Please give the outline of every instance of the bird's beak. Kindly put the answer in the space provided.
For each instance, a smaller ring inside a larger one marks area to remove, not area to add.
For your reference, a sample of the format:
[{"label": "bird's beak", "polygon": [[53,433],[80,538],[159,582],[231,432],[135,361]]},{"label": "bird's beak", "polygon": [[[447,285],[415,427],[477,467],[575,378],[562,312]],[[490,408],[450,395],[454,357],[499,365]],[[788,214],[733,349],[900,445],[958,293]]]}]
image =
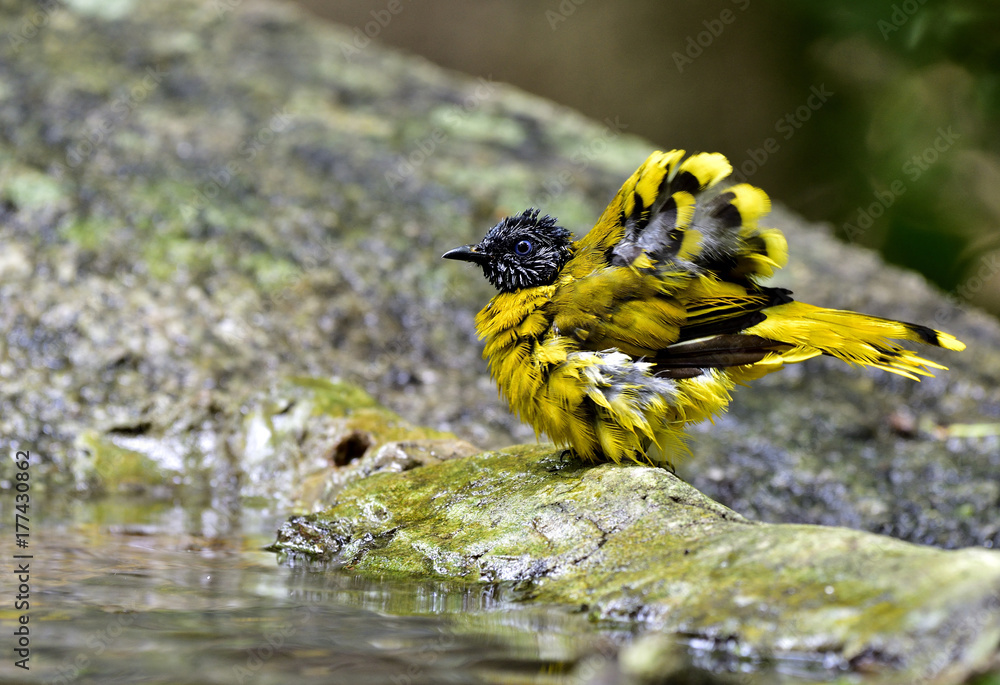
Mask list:
[{"label": "bird's beak", "polygon": [[441,258],[465,261],[476,263],[483,263],[488,259],[487,255],[481,252],[476,251],[476,245],[467,245],[448,250]]}]

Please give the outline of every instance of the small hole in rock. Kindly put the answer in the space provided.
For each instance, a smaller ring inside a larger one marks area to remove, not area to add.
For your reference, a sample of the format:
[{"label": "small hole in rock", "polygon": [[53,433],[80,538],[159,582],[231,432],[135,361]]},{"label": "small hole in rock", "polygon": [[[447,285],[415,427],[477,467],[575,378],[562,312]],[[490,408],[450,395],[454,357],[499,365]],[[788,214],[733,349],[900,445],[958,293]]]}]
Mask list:
[{"label": "small hole in rock", "polygon": [[334,447],[330,457],[333,465],[338,467],[343,466],[363,456],[368,449],[373,443],[371,436],[363,432],[355,431],[343,437]]}]

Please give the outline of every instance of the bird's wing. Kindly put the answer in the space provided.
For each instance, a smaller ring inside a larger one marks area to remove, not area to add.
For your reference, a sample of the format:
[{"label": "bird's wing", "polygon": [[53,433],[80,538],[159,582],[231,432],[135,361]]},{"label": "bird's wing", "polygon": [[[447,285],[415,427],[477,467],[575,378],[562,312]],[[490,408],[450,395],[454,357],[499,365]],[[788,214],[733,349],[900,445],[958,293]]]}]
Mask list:
[{"label": "bird's wing", "polygon": [[[720,185],[732,170],[724,155],[700,152],[685,159],[683,150],[653,153],[624,184],[592,230],[577,243],[575,256],[566,264],[551,300],[556,332],[574,337],[583,349],[599,350],[615,348],[634,357],[651,358],[669,368],[671,356],[685,357],[682,365],[727,366],[764,353],[745,354],[743,342],[759,349],[761,340],[739,341],[735,334],[763,320],[765,308],[788,301],[787,291],[760,287],[755,280],[784,265],[787,258],[787,246],[781,231],[758,227],[758,221],[770,208],[766,193],[748,184]],[[673,345],[718,336],[730,336],[680,349],[668,350]]]},{"label": "bird's wing", "polygon": [[683,150],[653,153],[622,186],[591,231],[578,242],[576,256],[566,265],[566,272],[577,278],[585,277],[598,268],[609,266],[644,266],[643,257],[655,262],[660,276],[674,271],[714,273],[724,280],[736,281],[768,276],[787,262],[787,245],[780,230],[758,228],[758,220],[770,210],[770,200],[763,191],[746,183],[730,185],[720,184],[733,170],[729,162],[720,153],[698,153],[685,158]]}]

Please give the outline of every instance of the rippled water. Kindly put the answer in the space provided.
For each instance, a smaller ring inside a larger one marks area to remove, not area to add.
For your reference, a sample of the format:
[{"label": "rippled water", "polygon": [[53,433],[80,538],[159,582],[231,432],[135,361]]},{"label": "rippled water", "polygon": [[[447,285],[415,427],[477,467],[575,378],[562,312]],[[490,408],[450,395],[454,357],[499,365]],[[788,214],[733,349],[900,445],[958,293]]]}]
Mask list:
[{"label": "rippled water", "polygon": [[[0,671],[0,682],[103,683],[426,683],[547,682],[580,654],[582,619],[567,612],[510,605],[497,587],[389,582],[360,578],[349,572],[279,566],[274,554],[260,550],[271,541],[281,517],[251,510],[233,519],[206,508],[199,512],[138,502],[119,501],[71,506],[74,523],[32,521],[31,538],[30,673],[14,668],[8,656]],[[583,642],[608,640],[607,635],[594,630]],[[4,607],[4,625],[21,613]]]},{"label": "rippled water", "polygon": [[[282,516],[248,508],[237,514],[219,514],[217,508],[185,508],[134,500],[85,503],[67,501],[50,520],[31,519],[31,671],[14,668],[6,648],[0,683],[300,683],[388,684],[403,685],[450,683],[627,683],[616,667],[615,653],[635,638],[631,627],[595,625],[569,608],[537,606],[513,601],[503,587],[360,578],[347,570],[281,566],[273,554],[265,551]],[[714,647],[678,641],[690,662],[715,671],[697,682],[775,682],[758,674],[735,676],[742,663]],[[7,603],[1,612],[6,644],[18,613]],[[2,521],[13,520],[9,503],[4,501]]]}]

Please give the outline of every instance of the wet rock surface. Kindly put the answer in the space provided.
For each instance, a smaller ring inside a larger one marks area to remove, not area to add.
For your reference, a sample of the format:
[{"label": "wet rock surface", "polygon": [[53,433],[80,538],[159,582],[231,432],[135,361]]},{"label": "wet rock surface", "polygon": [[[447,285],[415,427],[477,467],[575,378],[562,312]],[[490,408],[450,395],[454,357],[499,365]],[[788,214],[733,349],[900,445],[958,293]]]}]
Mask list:
[{"label": "wet rock surface", "polygon": [[[520,599],[573,605],[596,621],[632,622],[695,639],[726,643],[746,657],[813,659],[832,672],[867,674],[872,682],[958,682],[996,662],[1000,627],[1000,552],[976,549],[944,551],[845,528],[755,523],[716,503],[665,470],[640,466],[587,466],[543,447],[524,447],[441,462],[400,473],[383,473],[353,482],[337,494],[337,504],[319,514],[292,519],[281,529],[276,545],[293,563],[317,561],[380,577],[465,579],[474,582],[509,582]],[[669,644],[632,647],[656,653],[669,652]]]},{"label": "wet rock surface", "polygon": [[[756,649],[832,654],[835,666],[957,681],[994,657],[996,641],[997,556],[981,549],[947,553],[853,530],[767,525],[747,520],[844,526],[943,547],[1000,545],[1000,352],[998,323],[798,218],[776,207],[770,221],[788,234],[792,262],[774,281],[809,302],[941,326],[969,344],[966,353],[926,352],[952,369],[920,383],[817,359],[740,389],[730,413],[692,431],[694,458],[679,467],[683,479],[646,467],[581,467],[542,447],[472,455],[532,437],[500,403],[487,377],[472,319],[492,293],[477,271],[439,260],[443,250],[478,239],[498,217],[535,204],[581,235],[653,145],[628,135],[626,121],[594,122],[490,80],[460,76],[371,44],[352,52],[350,30],[315,21],[281,4],[248,0],[234,5],[183,0],[171,3],[53,3],[30,36],[22,29],[34,2],[2,3],[0,64],[0,441],[4,450],[29,449],[39,492],[138,493],[157,498],[258,499],[307,511],[333,505],[316,518],[294,520],[281,533],[282,549],[372,572],[510,583],[526,599],[575,604],[598,620],[633,620],[714,640],[736,636]],[[11,462],[4,460],[0,480],[10,481]]]},{"label": "wet rock surface", "polygon": [[[500,405],[480,359],[471,319],[492,293],[477,271],[438,259],[447,247],[477,239],[499,215],[538,204],[580,235],[652,145],[627,135],[627,122],[595,123],[488,79],[459,76],[371,44],[362,51],[347,50],[350,31],[306,18],[285,5],[248,1],[235,7],[194,1],[156,5],[119,3],[112,14],[78,2],[54,6],[45,25],[23,37],[22,25],[31,2],[5,3],[0,18],[18,40],[5,44],[0,82],[0,326],[5,333],[0,361],[0,437],[9,447],[32,448],[57,481],[101,489],[89,465],[99,444],[119,445],[152,460],[160,483],[193,486],[267,482],[246,455],[248,416],[283,402],[279,387],[288,377],[340,378],[358,385],[412,422],[455,433],[486,448],[533,437]],[[942,326],[970,344],[965,354],[927,353],[952,369],[920,384],[817,359],[739,390],[731,413],[694,430],[694,457],[680,472],[699,489],[748,516],[765,520],[847,525],[945,547],[998,544],[1000,386],[997,324],[956,300],[936,294],[917,276],[894,269],[778,208],[771,220],[788,234],[792,260],[776,281],[808,301]]]},{"label": "wet rock surface", "polygon": [[[251,417],[281,411],[289,377],[350,380],[408,419],[492,448],[530,437],[494,396],[471,322],[491,291],[477,272],[438,259],[446,248],[478,238],[498,216],[535,203],[581,234],[652,145],[627,135],[627,122],[595,123],[489,80],[452,74],[372,44],[359,52],[345,50],[351,32],[306,18],[285,5],[247,1],[234,8],[198,2],[117,4],[113,14],[81,3],[60,4],[28,38],[20,29],[32,3],[5,3],[0,18],[18,39],[3,46],[0,80],[0,326],[5,332],[0,360],[0,437],[8,448],[30,448],[47,467],[53,483],[71,483],[84,489],[153,487],[234,488],[270,482],[289,501],[298,498],[296,477],[272,482],[273,460],[255,457]],[[694,457],[680,473],[703,492],[749,516],[763,520],[847,525],[945,547],[997,544],[1000,458],[1000,367],[997,322],[929,289],[920,277],[894,269],[778,208],[771,218],[790,238],[792,262],[775,280],[809,301],[946,327],[970,345],[964,354],[927,353],[952,368],[920,384],[819,359],[740,389],[730,413],[694,430]],[[313,451],[307,432],[278,433],[275,453]],[[102,444],[139,455],[100,460]],[[94,463],[128,466],[124,478]]]}]

